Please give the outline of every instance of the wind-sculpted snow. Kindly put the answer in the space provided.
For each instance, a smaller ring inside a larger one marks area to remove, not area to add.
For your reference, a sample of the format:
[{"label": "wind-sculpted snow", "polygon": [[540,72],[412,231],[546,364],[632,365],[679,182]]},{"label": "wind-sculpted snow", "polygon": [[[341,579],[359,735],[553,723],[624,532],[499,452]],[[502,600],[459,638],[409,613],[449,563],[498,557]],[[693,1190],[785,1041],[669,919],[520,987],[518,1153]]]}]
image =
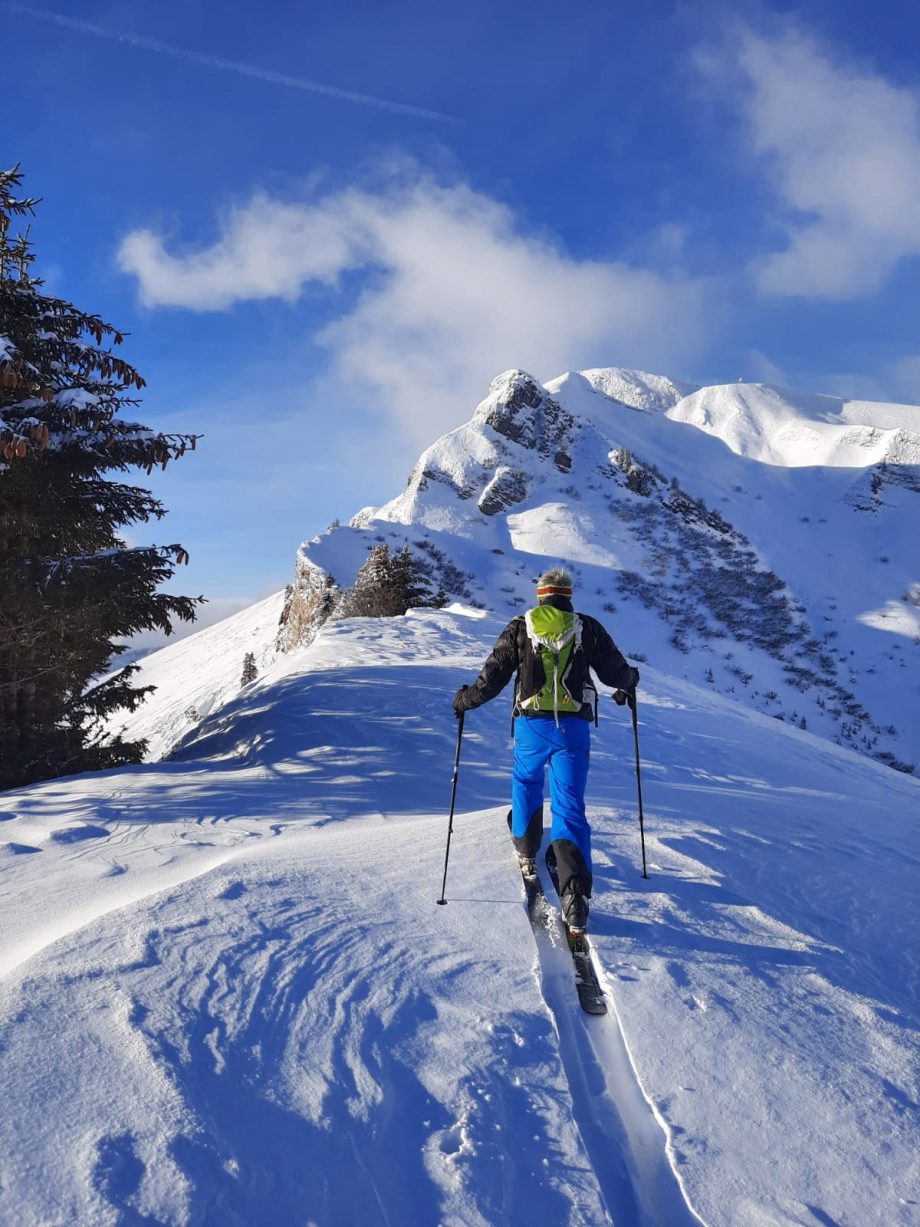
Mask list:
[{"label": "wind-sculpted snow", "polygon": [[647,667],[639,704],[650,880],[641,878],[629,719],[606,700],[594,740],[588,798],[595,834],[594,949],[612,1012],[594,1020],[578,1011],[567,955],[533,940],[507,838],[508,708],[501,700],[467,715],[445,908],[438,907],[456,726],[448,698],[474,672],[502,624],[460,609],[328,624],[308,649],[281,658],[205,721],[172,762],[53,782],[0,797],[0,1177],[0,1221],[21,1224],[178,1224],[397,1223],[589,1225],[906,1224],[917,1222],[920,1142],[917,781]]},{"label": "wind-sculpted snow", "polygon": [[[433,932],[433,885],[442,832],[431,824],[362,828],[314,832],[307,845],[297,839],[94,926],[63,946],[47,976],[28,990],[32,1009],[48,1028],[43,1064],[49,1086],[74,1075],[73,1026],[96,1032],[79,1077],[84,1084],[82,1114],[97,1126],[71,1161],[83,1188],[70,1193],[81,1220],[246,1224],[442,1221],[485,1225],[513,1219],[524,1198],[539,1196],[533,1222],[604,1221],[602,1205],[573,1123],[558,1106],[567,1096],[551,1021],[535,989],[529,960],[491,960],[472,905],[456,902]],[[7,1204],[54,1220],[63,1190],[51,1172],[45,1187],[6,1189]],[[393,883],[392,842],[427,872],[423,880]],[[496,868],[491,873],[504,913],[518,912],[509,879]],[[77,1144],[80,1127],[55,1113],[62,1143]],[[10,1062],[24,1060],[22,1040],[13,1033]],[[503,1005],[495,1000],[495,976],[501,975]],[[470,839],[460,837],[457,851],[471,855]],[[115,1093],[120,1112],[105,1105]]]}]

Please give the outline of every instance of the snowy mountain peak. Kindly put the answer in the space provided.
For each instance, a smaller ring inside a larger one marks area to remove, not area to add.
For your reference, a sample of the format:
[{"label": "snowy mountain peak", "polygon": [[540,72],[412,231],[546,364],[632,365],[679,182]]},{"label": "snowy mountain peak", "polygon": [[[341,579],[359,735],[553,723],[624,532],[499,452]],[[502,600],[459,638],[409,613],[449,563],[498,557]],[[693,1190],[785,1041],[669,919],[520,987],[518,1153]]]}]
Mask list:
[{"label": "snowy mountain peak", "polygon": [[645,372],[618,368],[594,368],[579,372],[570,372],[544,385],[553,395],[564,394],[564,389],[580,381],[610,400],[637,410],[649,412],[664,412],[673,407],[680,400],[698,389],[698,385],[675,382],[666,377]]},{"label": "snowy mountain peak", "polygon": [[551,456],[556,469],[564,473],[570,471],[572,462],[570,452],[576,429],[575,419],[531,375],[519,370],[510,370],[491,382],[489,397],[478,406],[471,423],[489,428],[506,440],[537,452],[544,458]]},{"label": "snowy mountain peak", "polygon": [[847,402],[838,398],[803,394],[765,384],[731,384],[702,388],[680,400],[667,411],[669,419],[687,423],[724,441],[736,454],[768,464],[795,467],[810,465],[858,468],[884,463],[920,465],[920,409],[904,406],[874,406],[866,402]]},{"label": "snowy mountain peak", "polygon": [[546,465],[559,476],[571,472],[575,444],[583,425],[530,374],[514,368],[493,379],[488,395],[476,408],[469,422],[439,439],[423,453],[411,472],[405,492],[379,509],[366,508],[352,522],[352,527],[367,528],[376,519],[408,525],[420,524],[429,529],[471,536],[483,521],[519,503],[539,484],[538,475]]}]

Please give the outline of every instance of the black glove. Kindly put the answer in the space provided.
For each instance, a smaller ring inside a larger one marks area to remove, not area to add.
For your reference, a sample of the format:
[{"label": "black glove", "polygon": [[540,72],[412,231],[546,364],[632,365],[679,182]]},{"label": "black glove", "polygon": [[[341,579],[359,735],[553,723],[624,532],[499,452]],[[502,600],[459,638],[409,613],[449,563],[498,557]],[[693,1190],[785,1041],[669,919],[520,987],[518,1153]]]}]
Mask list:
[{"label": "black glove", "polygon": [[461,686],[457,691],[452,701],[453,710],[458,718],[464,712],[475,706],[471,696],[472,687],[468,686]]},{"label": "black glove", "polygon": [[625,688],[615,691],[613,697],[615,702],[621,706],[629,704],[631,708],[635,700],[635,690],[638,685],[640,678],[639,671],[631,666],[628,682]]}]

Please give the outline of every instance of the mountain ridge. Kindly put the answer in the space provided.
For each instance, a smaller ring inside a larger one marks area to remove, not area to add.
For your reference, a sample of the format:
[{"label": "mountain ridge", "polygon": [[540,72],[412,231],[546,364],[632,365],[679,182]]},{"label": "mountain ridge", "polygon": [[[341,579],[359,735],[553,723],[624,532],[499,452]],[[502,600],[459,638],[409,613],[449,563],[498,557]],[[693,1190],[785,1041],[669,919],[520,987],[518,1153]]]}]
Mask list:
[{"label": "mountain ridge", "polygon": [[[410,545],[450,596],[498,610],[519,608],[531,599],[530,581],[543,564],[560,561],[575,566],[581,605],[623,628],[624,649],[686,676],[682,655],[699,657],[699,675],[723,692],[876,756],[905,770],[916,760],[920,746],[911,729],[917,705],[916,683],[903,684],[904,661],[920,646],[919,588],[912,576],[909,521],[920,486],[920,434],[903,424],[920,410],[793,393],[766,385],[742,384],[693,389],[647,373],[600,368],[541,383],[519,369],[499,374],[469,420],[423,451],[402,494],[300,547],[292,605],[328,574],[347,583],[363,552],[378,540]],[[898,686],[908,692],[895,704],[885,692]],[[872,419],[900,419],[884,431]],[[850,422],[860,405],[864,423]]]},{"label": "mountain ridge", "polygon": [[913,531],[920,491],[920,409],[804,394],[757,383],[698,387],[639,371],[596,367],[542,383],[515,368],[497,376],[470,419],[423,450],[402,493],[301,544],[275,645],[265,642],[265,656],[309,643],[375,544],[408,548],[449,599],[509,616],[532,602],[532,580],[546,564],[561,562],[574,568],[578,606],[604,620],[629,658],[708,685],[721,694],[908,771],[920,758],[920,694],[916,683],[920,631],[920,581],[914,569]]}]

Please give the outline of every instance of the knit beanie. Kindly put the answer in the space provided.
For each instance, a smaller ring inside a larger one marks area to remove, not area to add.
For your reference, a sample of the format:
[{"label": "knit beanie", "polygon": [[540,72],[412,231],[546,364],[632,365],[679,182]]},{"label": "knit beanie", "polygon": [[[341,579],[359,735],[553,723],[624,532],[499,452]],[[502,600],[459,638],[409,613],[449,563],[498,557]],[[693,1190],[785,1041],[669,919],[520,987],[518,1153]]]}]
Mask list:
[{"label": "knit beanie", "polygon": [[573,591],[571,574],[561,566],[548,569],[537,579],[536,594],[539,602],[551,596],[558,596],[571,599]]}]

